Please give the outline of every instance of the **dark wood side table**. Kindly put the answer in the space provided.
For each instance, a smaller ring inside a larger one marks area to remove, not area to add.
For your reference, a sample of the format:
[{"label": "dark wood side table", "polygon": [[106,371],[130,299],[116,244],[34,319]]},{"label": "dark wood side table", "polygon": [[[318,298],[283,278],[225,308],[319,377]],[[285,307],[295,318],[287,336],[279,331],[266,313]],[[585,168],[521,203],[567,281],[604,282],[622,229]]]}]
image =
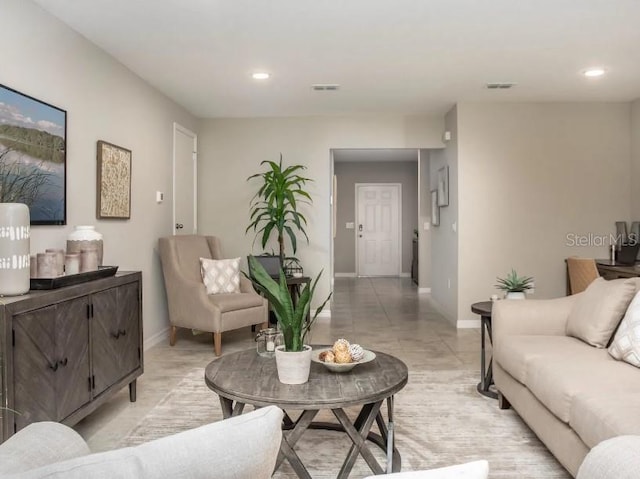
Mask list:
[{"label": "dark wood side table", "polygon": [[477,386],[477,391],[483,395],[495,399],[498,397],[497,393],[489,388],[494,384],[492,374],[492,355],[489,356],[488,367],[486,361],[486,346],[485,331],[488,336],[490,344],[492,341],[492,301],[485,301],[472,304],[471,311],[476,314],[480,315],[481,319],[481,380]]},{"label": "dark wood side table", "polygon": [[[312,361],[309,381],[305,384],[293,386],[280,383],[277,376],[275,358],[265,358],[257,355],[255,349],[225,355],[210,363],[205,370],[205,383],[218,395],[225,418],[241,414],[247,404],[257,407],[276,405],[285,411],[284,429],[276,469],[286,459],[300,478],[310,478],[309,473],[294,448],[297,442],[307,429],[327,429],[346,433],[352,443],[337,478],[348,478],[358,456],[362,456],[375,475],[399,471],[401,466],[400,454],[394,445],[393,407],[395,394],[405,386],[408,380],[407,366],[400,360],[388,354],[376,352],[376,360],[360,365],[347,373],[335,373],[328,370],[322,365]],[[387,467],[383,469],[369,448],[367,441],[373,442],[387,453]],[[331,411],[338,422],[332,423],[312,421],[322,409]],[[353,422],[347,415],[344,409],[351,406],[361,406],[360,412]],[[286,412],[293,410],[302,412],[294,422]],[[387,421],[383,419],[381,407],[386,400],[387,406]],[[380,433],[375,433],[370,430],[375,422]]]}]

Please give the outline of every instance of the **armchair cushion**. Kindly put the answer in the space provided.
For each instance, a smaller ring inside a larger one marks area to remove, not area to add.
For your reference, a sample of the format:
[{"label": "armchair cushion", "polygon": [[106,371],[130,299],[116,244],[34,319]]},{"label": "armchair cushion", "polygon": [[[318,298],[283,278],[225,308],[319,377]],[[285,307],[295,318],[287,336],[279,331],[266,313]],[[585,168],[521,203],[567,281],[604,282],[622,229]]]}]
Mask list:
[{"label": "armchair cushion", "polygon": [[250,293],[239,293],[215,294],[209,296],[210,301],[217,307],[218,307],[221,313],[263,306],[265,300],[261,296],[254,292]]},{"label": "armchair cushion", "polygon": [[207,294],[236,293],[240,293],[240,258],[216,260],[201,257],[200,259],[202,276],[206,289]]},{"label": "armchair cushion", "polygon": [[596,278],[576,300],[567,320],[567,335],[578,338],[589,344],[598,348],[606,347],[614,331],[628,307],[636,291],[636,282],[632,279],[606,280],[602,278]]}]

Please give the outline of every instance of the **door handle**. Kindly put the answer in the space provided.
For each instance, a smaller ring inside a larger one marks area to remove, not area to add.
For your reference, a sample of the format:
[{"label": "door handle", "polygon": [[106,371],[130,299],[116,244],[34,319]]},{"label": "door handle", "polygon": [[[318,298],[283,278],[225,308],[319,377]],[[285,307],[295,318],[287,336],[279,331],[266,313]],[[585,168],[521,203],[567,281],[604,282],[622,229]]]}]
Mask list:
[{"label": "door handle", "polygon": [[362,232],[363,230],[363,225],[361,224],[359,224],[358,229],[359,232]]},{"label": "door handle", "polygon": [[178,229],[183,229],[184,227],[184,225],[179,223],[176,223],[175,228]]}]

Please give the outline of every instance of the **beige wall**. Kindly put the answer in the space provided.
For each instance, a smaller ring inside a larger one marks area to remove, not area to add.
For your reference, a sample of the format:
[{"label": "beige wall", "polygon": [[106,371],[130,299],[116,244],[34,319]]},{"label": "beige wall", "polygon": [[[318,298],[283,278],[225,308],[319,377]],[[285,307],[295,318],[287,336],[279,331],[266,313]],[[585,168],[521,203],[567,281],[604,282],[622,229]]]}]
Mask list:
[{"label": "beige wall", "polygon": [[632,170],[631,178],[632,182],[631,195],[632,201],[631,212],[632,220],[636,221],[640,221],[640,187],[637,185],[640,185],[640,99],[636,99],[631,105],[631,140],[632,162]]},{"label": "beige wall", "polygon": [[459,245],[457,229],[459,199],[458,194],[459,149],[458,108],[454,107],[445,117],[445,130],[450,132],[451,138],[444,149],[432,151],[430,155],[430,190],[437,189],[437,174],[439,169],[448,164],[449,169],[449,205],[440,209],[440,225],[431,227],[431,292],[434,303],[451,322],[455,322],[458,316],[459,252]]},{"label": "beige wall", "polygon": [[[401,273],[410,274],[411,270],[413,230],[417,228],[418,210],[417,206],[418,202],[418,162],[376,161],[374,162],[335,162],[334,171],[337,177],[337,225],[334,243],[334,272],[339,273],[356,273],[355,254],[355,229],[346,229],[346,222],[355,222],[357,227],[357,220],[355,208],[355,183],[400,183],[402,187],[402,222],[401,226],[402,242],[402,250]],[[416,160],[419,155],[416,149]]]},{"label": "beige wall", "polygon": [[[431,210],[431,200],[430,196],[431,180],[430,165],[431,161],[430,157],[433,151],[424,149],[420,150],[419,167],[419,181],[418,192],[419,202],[418,223],[419,237],[418,241],[419,245],[419,258],[418,262],[419,276],[419,287],[421,292],[430,292],[431,286],[431,251],[432,247]],[[430,229],[423,229],[426,223]]]},{"label": "beige wall", "polygon": [[306,174],[316,181],[309,186],[314,202],[313,206],[305,210],[309,223],[307,230],[311,244],[301,244],[298,256],[302,261],[306,272],[315,275],[323,268],[325,272],[317,293],[318,299],[329,293],[331,272],[330,257],[331,240],[330,225],[330,151],[335,148],[404,148],[441,147],[442,121],[438,119],[396,116],[341,118],[271,118],[207,120],[202,123],[199,138],[200,151],[199,174],[199,232],[221,235],[226,256],[245,256],[250,252],[261,253],[259,244],[252,250],[253,234],[244,234],[248,221],[249,202],[256,190],[256,184],[246,183],[247,176],[263,170],[259,163],[264,160],[275,160],[282,152],[285,164],[299,163],[307,166]]},{"label": "beige wall", "polygon": [[536,297],[546,298],[565,295],[564,258],[573,255],[598,258],[607,257],[607,246],[570,246],[566,235],[608,235],[614,232],[614,220],[631,220],[630,104],[624,103],[471,104],[458,104],[459,220],[459,277],[458,320],[477,319],[468,311],[472,302],[488,299],[494,292],[495,276],[507,274],[513,266],[519,273],[535,277]]},{"label": "beige wall", "polygon": [[[176,121],[197,132],[198,121],[183,109],[159,93],[122,65],[54,18],[31,3],[20,0],[2,0],[3,25],[0,31],[0,83],[67,110],[67,226],[36,226],[32,228],[31,249],[33,253],[52,247],[64,247],[67,236],[77,224],[93,224],[104,235],[106,264],[119,266],[121,270],[141,270],[143,274],[144,336],[148,343],[168,326],[168,322],[160,267],[156,251],[157,237],[171,234],[172,136],[172,122]],[[132,204],[131,219],[126,221],[96,221],[96,140],[105,140],[132,150]],[[155,203],[155,190],[165,192],[165,202],[159,205]]]}]

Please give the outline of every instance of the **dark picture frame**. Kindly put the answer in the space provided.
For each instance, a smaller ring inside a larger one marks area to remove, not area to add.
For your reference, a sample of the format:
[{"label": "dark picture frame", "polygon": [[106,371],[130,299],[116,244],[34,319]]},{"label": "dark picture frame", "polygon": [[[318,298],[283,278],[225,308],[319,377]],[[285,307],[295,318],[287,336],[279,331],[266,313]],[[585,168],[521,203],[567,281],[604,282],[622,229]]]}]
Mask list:
[{"label": "dark picture frame", "polygon": [[98,219],[130,219],[131,213],[131,185],[132,151],[105,141],[99,140],[97,144],[97,186],[96,215]]},{"label": "dark picture frame", "polygon": [[13,202],[26,204],[29,208],[31,225],[66,225],[66,185],[67,169],[66,165],[67,111],[4,85],[0,84],[0,202]]}]

